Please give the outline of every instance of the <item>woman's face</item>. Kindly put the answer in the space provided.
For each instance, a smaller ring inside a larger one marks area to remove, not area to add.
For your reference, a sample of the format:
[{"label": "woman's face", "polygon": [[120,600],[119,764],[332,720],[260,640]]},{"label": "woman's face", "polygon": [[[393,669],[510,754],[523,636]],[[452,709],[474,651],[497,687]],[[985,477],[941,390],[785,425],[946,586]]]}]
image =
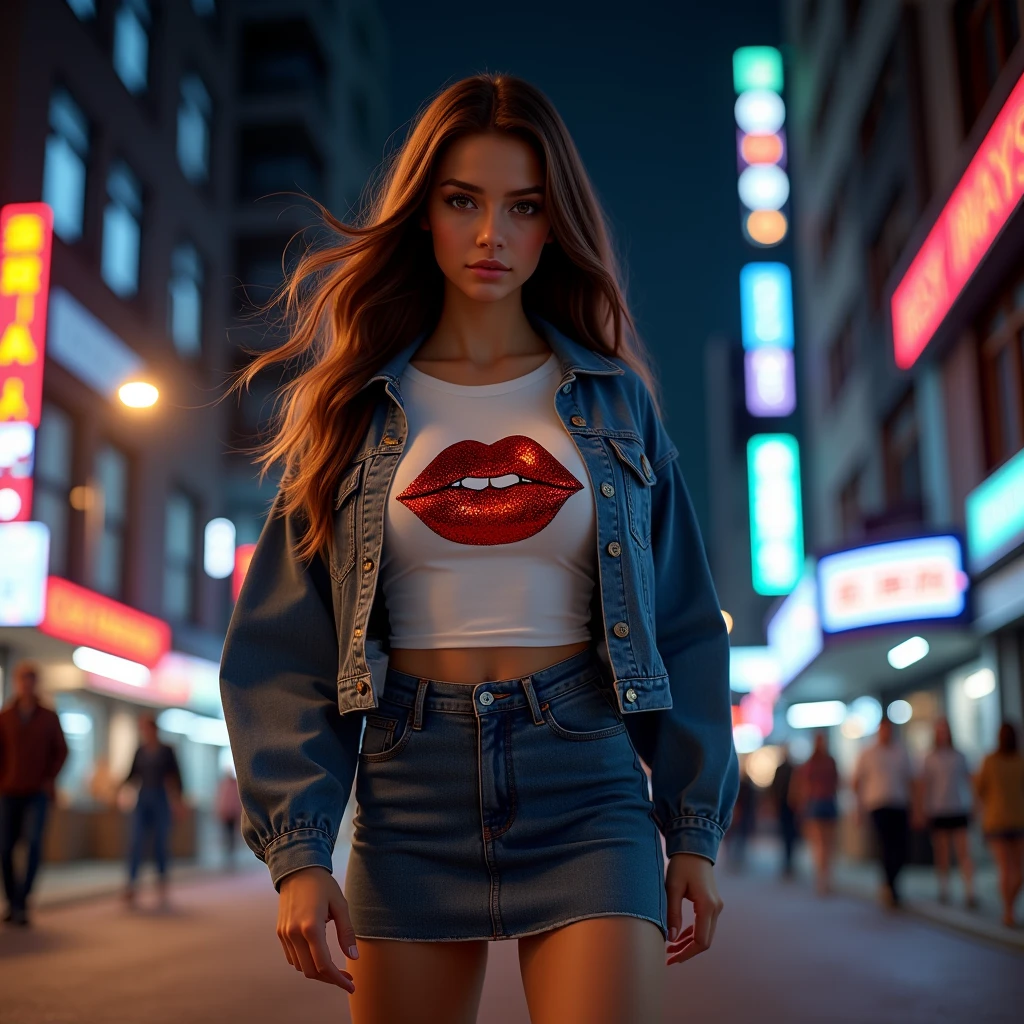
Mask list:
[{"label": "woman's face", "polygon": [[437,165],[421,226],[431,231],[436,262],[449,282],[471,299],[494,303],[520,288],[535,271],[546,242],[553,239],[544,203],[544,179],[541,164],[533,148],[521,138],[496,132],[466,136],[452,143]]}]

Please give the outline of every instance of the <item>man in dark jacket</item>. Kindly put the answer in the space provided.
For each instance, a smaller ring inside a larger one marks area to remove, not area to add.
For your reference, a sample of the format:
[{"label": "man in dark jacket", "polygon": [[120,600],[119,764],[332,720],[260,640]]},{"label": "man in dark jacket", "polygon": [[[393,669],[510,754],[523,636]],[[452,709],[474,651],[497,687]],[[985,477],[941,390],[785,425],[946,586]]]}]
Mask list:
[{"label": "man in dark jacket", "polygon": [[[0,713],[0,855],[4,887],[8,905],[3,921],[21,925],[28,924],[26,904],[40,860],[48,801],[53,798],[55,780],[67,756],[67,747],[57,714],[39,703],[37,696],[39,669],[31,662],[21,662],[14,670],[15,698]],[[27,842],[28,853],[24,877],[17,878],[14,868],[13,849],[23,837]]]}]

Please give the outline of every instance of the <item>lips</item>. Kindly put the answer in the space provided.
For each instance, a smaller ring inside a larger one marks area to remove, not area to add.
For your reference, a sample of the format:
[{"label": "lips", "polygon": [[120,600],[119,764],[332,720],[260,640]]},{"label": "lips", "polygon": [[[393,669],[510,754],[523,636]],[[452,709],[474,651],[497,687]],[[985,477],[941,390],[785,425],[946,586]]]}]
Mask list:
[{"label": "lips", "polygon": [[530,537],[547,527],[567,499],[583,485],[539,443],[523,435],[510,435],[490,445],[469,439],[443,449],[397,498],[431,530],[447,540],[460,544],[493,545],[512,543]]}]

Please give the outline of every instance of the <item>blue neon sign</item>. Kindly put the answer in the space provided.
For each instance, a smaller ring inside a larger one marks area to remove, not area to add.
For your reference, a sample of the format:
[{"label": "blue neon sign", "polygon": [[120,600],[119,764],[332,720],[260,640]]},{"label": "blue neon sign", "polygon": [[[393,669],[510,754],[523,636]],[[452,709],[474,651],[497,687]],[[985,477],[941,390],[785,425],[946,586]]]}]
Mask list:
[{"label": "blue neon sign", "polygon": [[756,262],[745,265],[740,272],[740,292],[743,347],[748,350],[764,347],[794,348],[794,332],[791,272],[785,264],[774,262]]}]

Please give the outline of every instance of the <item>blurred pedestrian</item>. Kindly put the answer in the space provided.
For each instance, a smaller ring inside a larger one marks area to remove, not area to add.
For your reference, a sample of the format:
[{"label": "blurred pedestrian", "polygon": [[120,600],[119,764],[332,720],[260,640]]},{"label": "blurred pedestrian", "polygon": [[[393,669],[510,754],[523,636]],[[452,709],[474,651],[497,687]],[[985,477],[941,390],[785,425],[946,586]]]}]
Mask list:
[{"label": "blurred pedestrian", "polygon": [[876,742],[863,750],[856,764],[853,780],[853,788],[857,798],[860,820],[869,814],[874,825],[885,882],[882,891],[882,900],[890,907],[898,906],[900,901],[897,881],[908,856],[909,812],[913,775],[909,757],[904,747],[894,736],[892,722],[885,717],[879,726]]},{"label": "blurred pedestrian", "polygon": [[977,775],[975,786],[981,810],[982,827],[997,864],[1003,907],[1003,923],[1010,928],[1014,925],[1014,905],[1024,880],[1024,759],[1019,752],[1017,732],[1012,724],[1004,721],[999,732],[997,749],[985,758]]},{"label": "blurred pedestrian", "polygon": [[[14,669],[14,699],[0,713],[0,858],[7,905],[3,920],[20,926],[28,924],[27,903],[40,862],[48,804],[55,797],[55,781],[67,756],[67,747],[57,713],[38,702],[39,669],[33,662],[21,662]],[[28,844],[24,872],[19,876],[14,867],[14,849],[22,839]]]},{"label": "blurred pedestrian", "polygon": [[970,772],[963,754],[954,747],[948,720],[940,717],[935,725],[934,747],[924,760],[918,782],[919,817],[929,828],[934,852],[940,902],[948,902],[950,863],[954,852],[964,883],[966,903],[970,908],[977,905],[973,881],[973,864],[968,847],[968,830],[972,797]]},{"label": "blurred pedestrian", "polygon": [[796,772],[791,789],[791,796],[803,825],[805,835],[811,848],[814,865],[816,890],[821,896],[831,891],[831,876],[838,811],[837,798],[839,778],[836,764],[829,752],[827,732],[819,732],[815,737],[813,753]]},{"label": "blurred pedestrian", "polygon": [[158,884],[161,903],[166,906],[168,895],[168,848],[172,818],[181,811],[181,778],[176,756],[172,747],[160,741],[155,717],[149,712],[139,717],[141,742],[134,758],[130,772],[125,782],[126,786],[136,785],[138,790],[133,813],[128,865],[128,881],[124,896],[129,905],[134,904],[136,882],[147,839],[151,838],[158,875]]},{"label": "blurred pedestrian", "polygon": [[770,788],[771,794],[779,826],[779,830],[783,846],[783,875],[787,878],[793,877],[793,855],[799,832],[796,812],[793,801],[794,789],[793,784],[794,766],[791,760],[788,745],[782,745],[782,758],[777,767]]},{"label": "blurred pedestrian", "polygon": [[216,796],[216,813],[223,830],[225,846],[225,866],[229,869],[234,868],[236,842],[239,835],[242,808],[236,776],[233,770],[228,770],[223,775],[219,783]]},{"label": "blurred pedestrian", "polygon": [[734,871],[740,871],[745,867],[748,842],[755,829],[757,806],[757,790],[749,776],[745,766],[741,764],[737,797],[733,810],[732,822],[726,834],[728,849],[727,867]]}]

